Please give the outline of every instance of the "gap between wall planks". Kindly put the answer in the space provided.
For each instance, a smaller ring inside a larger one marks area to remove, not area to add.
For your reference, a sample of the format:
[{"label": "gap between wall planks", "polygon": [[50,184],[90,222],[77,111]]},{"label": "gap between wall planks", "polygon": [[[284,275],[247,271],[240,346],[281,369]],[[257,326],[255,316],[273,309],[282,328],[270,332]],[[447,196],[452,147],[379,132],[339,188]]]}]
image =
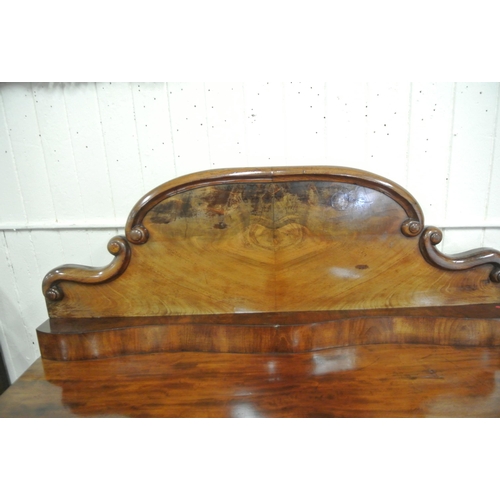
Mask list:
[{"label": "gap between wall planks", "polygon": [[33,330],[47,316],[39,285],[46,271],[67,262],[95,265],[106,265],[111,257],[106,250],[107,240],[123,231],[123,224],[132,205],[147,191],[176,176],[209,168],[311,164],[341,165],[373,171],[405,186],[421,204],[427,223],[446,229],[442,249],[450,253],[481,246],[500,247],[500,160],[498,135],[499,83],[399,84],[276,82],[246,83],[106,83],[92,84],[0,84],[0,206],[1,250],[4,258],[0,260],[0,336],[11,380],[15,380],[39,355]]}]

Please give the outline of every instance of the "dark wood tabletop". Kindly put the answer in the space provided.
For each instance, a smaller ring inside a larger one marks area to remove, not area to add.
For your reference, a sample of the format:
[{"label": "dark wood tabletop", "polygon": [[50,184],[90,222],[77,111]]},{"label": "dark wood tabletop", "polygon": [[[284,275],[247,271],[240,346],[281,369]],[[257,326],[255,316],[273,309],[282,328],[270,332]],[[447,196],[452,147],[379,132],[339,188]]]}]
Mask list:
[{"label": "dark wood tabletop", "polygon": [[366,345],[290,354],[237,354],[180,352],[134,355],[103,359],[65,362],[40,359],[0,397],[0,417],[496,417],[500,416],[500,348],[415,345]]}]

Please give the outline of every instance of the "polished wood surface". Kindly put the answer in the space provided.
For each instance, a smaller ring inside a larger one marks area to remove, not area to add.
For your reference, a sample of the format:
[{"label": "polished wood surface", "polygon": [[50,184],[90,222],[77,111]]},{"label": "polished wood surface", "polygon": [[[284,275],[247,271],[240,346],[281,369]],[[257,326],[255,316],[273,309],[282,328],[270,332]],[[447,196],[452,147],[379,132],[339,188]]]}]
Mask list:
[{"label": "polished wood surface", "polygon": [[260,355],[196,353],[185,352],[137,355],[89,361],[65,362],[40,359],[11,387],[0,397],[0,417],[417,417],[500,417],[500,349],[480,347],[374,345],[329,349],[309,353]]},{"label": "polished wood surface", "polygon": [[69,319],[52,318],[39,327],[37,331],[42,357],[55,360],[77,360],[110,357],[131,354],[175,351],[253,353],[283,353],[304,352],[333,347],[387,343],[400,344],[427,344],[469,346],[500,346],[500,305],[487,304],[479,305],[368,310],[362,311],[315,311],[296,313],[267,313],[120,318],[91,318]]},{"label": "polished wood surface", "polygon": [[496,374],[500,367],[500,253],[492,249],[479,249],[449,257],[436,250],[441,234],[437,228],[425,228],[422,211],[412,195],[393,182],[370,173],[346,168],[295,167],[282,169],[226,170],[203,172],[170,181],[145,195],[133,208],[126,225],[126,237],[114,237],[107,248],[115,257],[109,266],[98,268],[66,265],[50,271],[42,282],[50,319],[37,329],[43,361],[39,361],[0,398],[0,416],[139,416],[198,417],[259,416],[288,417],[341,416],[500,416],[500,399]]},{"label": "polished wood surface", "polygon": [[114,239],[110,249],[116,256],[109,268],[94,270],[68,266],[51,271],[43,282],[50,318],[117,317],[248,313],[415,307],[491,303],[500,301],[500,286],[496,283],[498,259],[494,251],[473,251],[468,259],[446,259],[433,248],[435,237],[429,237],[430,244],[419,244],[419,234],[427,235],[420,207],[411,194],[396,184],[370,173],[346,168],[310,167],[280,169],[222,170],[193,174],[167,183],[148,194],[134,207],[127,223],[126,238]]}]

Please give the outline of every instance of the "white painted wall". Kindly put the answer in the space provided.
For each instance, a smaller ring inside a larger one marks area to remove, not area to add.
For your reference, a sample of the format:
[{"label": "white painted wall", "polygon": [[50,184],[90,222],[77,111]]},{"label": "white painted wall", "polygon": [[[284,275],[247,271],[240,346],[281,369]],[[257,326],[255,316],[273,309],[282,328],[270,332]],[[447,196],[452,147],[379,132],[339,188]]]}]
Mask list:
[{"label": "white painted wall", "polygon": [[202,83],[0,84],[0,340],[12,382],[20,376],[39,356],[35,328],[47,318],[41,285],[44,274],[60,264],[106,265],[111,259],[105,248],[111,236],[122,232],[129,210],[142,195],[157,185],[179,175],[211,168],[298,165],[343,165],[372,171],[404,185],[421,203],[428,224],[446,227],[443,249],[451,253],[481,246],[500,247],[500,148],[499,83],[380,84],[348,83]]}]

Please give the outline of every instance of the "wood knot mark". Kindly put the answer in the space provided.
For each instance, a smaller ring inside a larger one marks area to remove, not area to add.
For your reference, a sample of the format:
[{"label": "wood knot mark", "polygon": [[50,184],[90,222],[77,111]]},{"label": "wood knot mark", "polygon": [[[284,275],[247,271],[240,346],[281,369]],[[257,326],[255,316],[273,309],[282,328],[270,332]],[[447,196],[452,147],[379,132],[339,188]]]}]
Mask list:
[{"label": "wood knot mark", "polygon": [[339,211],[345,211],[349,206],[351,202],[350,197],[350,193],[345,191],[341,191],[333,195],[331,200],[331,204],[333,208]]},{"label": "wood knot mark", "polygon": [[358,265],[354,266],[357,268],[355,269],[368,269],[369,267],[370,266],[363,264]]}]

